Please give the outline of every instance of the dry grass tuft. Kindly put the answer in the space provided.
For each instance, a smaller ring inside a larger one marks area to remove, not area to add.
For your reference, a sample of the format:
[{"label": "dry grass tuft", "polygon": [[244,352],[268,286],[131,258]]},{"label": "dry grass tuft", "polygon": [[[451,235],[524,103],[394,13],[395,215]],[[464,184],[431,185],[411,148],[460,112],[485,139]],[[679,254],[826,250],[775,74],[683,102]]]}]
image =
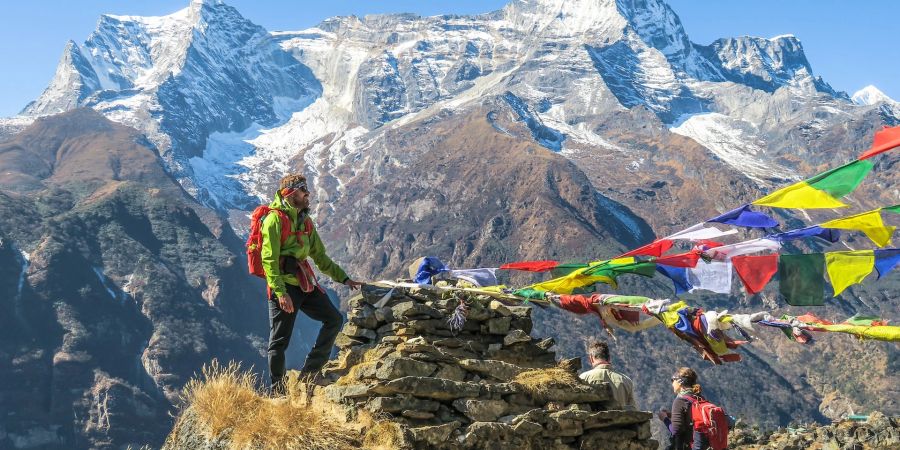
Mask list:
[{"label": "dry grass tuft", "polygon": [[183,395],[187,407],[194,411],[200,423],[204,425],[206,437],[213,440],[226,436],[232,448],[302,449],[330,450],[358,448],[355,432],[342,424],[341,420],[312,398],[310,388],[295,377],[288,380],[288,395],[284,398],[270,398],[260,394],[257,381],[253,375],[240,370],[240,364],[230,363],[226,368],[214,360],[211,364],[204,366],[201,377],[188,383]]},{"label": "dry grass tuft", "polygon": [[571,388],[582,383],[572,372],[563,368],[555,368],[536,369],[522,372],[511,381],[533,396],[538,397],[543,397],[549,394],[550,389],[564,389]]},{"label": "dry grass tuft", "polygon": [[374,450],[391,450],[402,447],[407,443],[402,429],[397,423],[386,421],[380,421],[373,425],[366,434],[363,442],[364,448]]},{"label": "dry grass tuft", "polygon": [[233,429],[236,425],[245,422],[250,418],[246,415],[251,411],[258,410],[263,399],[258,395],[256,378],[250,372],[242,372],[239,364],[230,364],[226,367],[222,366],[214,359],[210,364],[203,366],[201,377],[192,379],[185,387],[182,395],[187,405],[195,411],[208,427],[210,435],[217,436],[229,429]]}]

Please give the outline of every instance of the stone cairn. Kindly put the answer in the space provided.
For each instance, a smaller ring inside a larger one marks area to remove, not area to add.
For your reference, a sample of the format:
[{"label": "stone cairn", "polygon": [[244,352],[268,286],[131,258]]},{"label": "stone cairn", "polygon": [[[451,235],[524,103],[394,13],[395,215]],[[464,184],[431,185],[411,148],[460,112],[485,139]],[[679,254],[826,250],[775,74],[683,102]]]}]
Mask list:
[{"label": "stone cairn", "polygon": [[578,382],[556,383],[551,379],[538,389],[531,388],[515,378],[524,372],[545,368],[544,374],[559,373],[562,367],[574,374],[581,366],[579,358],[557,362],[552,338],[538,340],[531,337],[532,323],[531,306],[509,306],[488,297],[425,290],[420,288],[387,288],[367,285],[360,295],[350,300],[347,323],[338,339],[339,356],[325,367],[325,373],[338,380],[321,391],[329,401],[344,405],[350,415],[363,410],[397,424],[402,431],[408,448],[450,449],[655,449],[658,443],[651,439],[650,413],[639,411],[613,411],[606,408],[610,395],[609,386],[593,386]]}]

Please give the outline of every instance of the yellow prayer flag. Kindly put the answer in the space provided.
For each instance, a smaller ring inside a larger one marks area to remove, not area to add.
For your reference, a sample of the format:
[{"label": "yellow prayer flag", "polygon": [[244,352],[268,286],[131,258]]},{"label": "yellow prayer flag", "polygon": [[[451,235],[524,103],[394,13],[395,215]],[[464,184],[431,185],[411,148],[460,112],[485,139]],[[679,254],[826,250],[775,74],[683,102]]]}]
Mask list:
[{"label": "yellow prayer flag", "polygon": [[612,285],[614,287],[618,287],[614,279],[605,275],[585,275],[584,273],[589,267],[576,270],[567,275],[530,286],[531,289],[547,292],[551,292],[559,294],[570,294],[573,290],[591,285],[600,282]]},{"label": "yellow prayer flag", "polygon": [[896,342],[900,341],[900,326],[867,326],[857,325],[836,324],[832,325],[819,325],[818,327],[831,332],[841,332],[855,335],[861,338],[879,340],[883,341]]},{"label": "yellow prayer flag", "polygon": [[609,265],[618,265],[633,264],[637,261],[635,257],[625,257],[621,258],[613,259],[609,261]]},{"label": "yellow prayer flag", "polygon": [[659,317],[667,328],[671,328],[679,321],[679,316],[677,311],[683,308],[689,306],[683,301],[679,301],[679,302],[669,305],[666,311],[660,312]]},{"label": "yellow prayer flag", "polygon": [[846,207],[847,205],[825,192],[811,186],[804,180],[793,185],[780,189],[753,202],[754,205],[782,208],[810,209],[825,208],[837,208]]},{"label": "yellow prayer flag", "polygon": [[892,235],[896,228],[893,226],[885,226],[880,213],[881,208],[874,210],[826,222],[819,226],[823,228],[854,230],[859,230],[866,234],[874,243],[880,247],[884,247],[890,243]]},{"label": "yellow prayer flag", "polygon": [[873,271],[875,262],[874,251],[870,250],[865,250],[861,251],[830,252],[825,254],[826,268],[830,280],[834,290],[834,296],[838,295],[849,286],[859,283]]}]

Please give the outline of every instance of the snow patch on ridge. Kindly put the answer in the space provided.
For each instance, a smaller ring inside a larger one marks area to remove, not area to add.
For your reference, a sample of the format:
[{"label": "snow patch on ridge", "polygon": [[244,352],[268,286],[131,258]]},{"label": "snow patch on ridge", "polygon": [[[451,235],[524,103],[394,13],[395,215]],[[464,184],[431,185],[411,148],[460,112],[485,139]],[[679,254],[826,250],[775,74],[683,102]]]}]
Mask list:
[{"label": "snow patch on ridge", "polygon": [[102,267],[92,267],[94,272],[103,286],[112,299],[118,299],[118,297],[114,290],[110,286],[110,282],[103,273]]},{"label": "snow patch on ridge", "polygon": [[[256,202],[253,197],[265,202],[269,196],[265,189],[267,177],[277,179],[289,170],[289,161],[295,155],[296,147],[284,145],[274,152],[264,148],[261,153],[256,144],[261,137],[279,128],[266,128],[254,122],[250,127],[240,132],[213,133],[209,136],[202,157],[192,157],[189,161],[194,174],[194,181],[202,196],[221,208],[247,207]],[[313,101],[314,95],[295,99],[275,97],[273,105],[275,112],[281,123],[293,121],[295,113],[307,108]]]},{"label": "snow patch on ridge", "polygon": [[797,179],[798,175],[789,169],[771,162],[766,162],[762,159],[767,151],[766,144],[759,136],[756,127],[748,122],[717,113],[702,113],[682,116],[670,128],[671,132],[693,139],[708,149],[725,162],[761,185],[767,186],[785,179]]},{"label": "snow patch on ridge", "polygon": [[18,278],[16,295],[14,303],[17,307],[20,306],[20,302],[22,297],[23,288],[27,278],[27,273],[30,266],[30,255],[26,252],[20,249],[18,250],[20,266],[20,273]]}]

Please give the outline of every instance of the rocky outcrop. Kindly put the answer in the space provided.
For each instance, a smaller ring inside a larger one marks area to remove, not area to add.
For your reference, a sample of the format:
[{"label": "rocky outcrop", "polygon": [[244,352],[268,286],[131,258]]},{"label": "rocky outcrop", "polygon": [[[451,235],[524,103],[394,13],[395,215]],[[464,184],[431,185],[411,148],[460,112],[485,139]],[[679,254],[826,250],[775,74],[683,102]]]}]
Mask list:
[{"label": "rocky outcrop", "polygon": [[730,448],[752,450],[796,450],[812,448],[865,450],[872,449],[893,449],[900,448],[900,417],[889,417],[879,412],[874,412],[863,420],[843,420],[826,426],[811,425],[782,429],[770,434],[761,434],[747,428],[738,428],[730,433]]},{"label": "rocky outcrop", "polygon": [[[431,292],[426,290],[366,286],[362,294],[351,300],[348,322],[339,338],[340,355],[325,367],[326,377],[336,381],[326,387],[306,388],[312,390],[310,405],[327,404],[338,411],[336,422],[343,422],[347,440],[362,443],[362,448],[423,449],[655,449],[658,443],[651,438],[651,412],[610,410],[607,403],[611,395],[608,385],[584,385],[574,373],[581,366],[577,359],[557,362],[552,339],[536,339],[529,336],[532,325],[530,306],[509,306],[488,297]],[[241,434],[235,429],[210,433],[212,419],[199,417],[196,408],[187,404],[164,448],[228,448],[230,434]],[[287,401],[293,401],[296,389],[290,388]]]},{"label": "rocky outcrop", "polygon": [[[529,336],[532,327],[531,306],[510,306],[489,298],[441,294],[419,289],[381,288],[368,285],[363,294],[351,300],[348,321],[338,343],[341,349],[339,357],[325,368],[326,373],[340,376],[336,382],[323,390],[324,395],[347,408],[348,413],[364,410],[378,417],[386,417],[402,426],[413,448],[617,448],[655,448],[657,442],[650,440],[650,413],[638,411],[608,411],[607,404],[610,394],[608,386],[584,385],[570,371],[558,367],[552,339],[539,340]],[[580,361],[568,367],[580,368]]]}]

